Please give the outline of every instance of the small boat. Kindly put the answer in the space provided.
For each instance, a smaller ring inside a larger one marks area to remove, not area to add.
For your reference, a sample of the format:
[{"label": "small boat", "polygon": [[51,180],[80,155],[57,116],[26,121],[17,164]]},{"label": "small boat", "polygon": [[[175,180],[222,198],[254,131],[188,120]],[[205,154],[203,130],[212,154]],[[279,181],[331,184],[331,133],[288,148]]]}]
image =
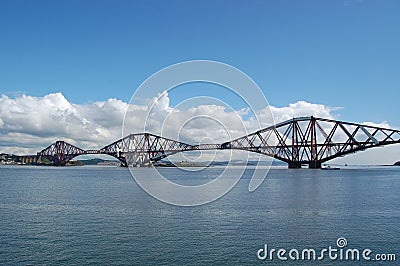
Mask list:
[{"label": "small boat", "polygon": [[338,167],[334,167],[329,166],[321,168],[321,170],[340,170],[340,168]]}]

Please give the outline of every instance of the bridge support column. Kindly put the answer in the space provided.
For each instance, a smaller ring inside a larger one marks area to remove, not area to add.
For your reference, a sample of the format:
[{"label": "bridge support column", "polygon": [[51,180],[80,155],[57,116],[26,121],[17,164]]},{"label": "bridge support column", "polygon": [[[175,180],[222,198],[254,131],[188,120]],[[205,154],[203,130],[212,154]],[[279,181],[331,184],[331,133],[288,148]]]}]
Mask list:
[{"label": "bridge support column", "polygon": [[314,161],[309,163],[309,168],[312,169],[320,169],[321,167],[321,162],[317,161]]},{"label": "bridge support column", "polygon": [[297,162],[289,162],[288,164],[288,168],[291,169],[297,169],[301,168],[301,163]]}]

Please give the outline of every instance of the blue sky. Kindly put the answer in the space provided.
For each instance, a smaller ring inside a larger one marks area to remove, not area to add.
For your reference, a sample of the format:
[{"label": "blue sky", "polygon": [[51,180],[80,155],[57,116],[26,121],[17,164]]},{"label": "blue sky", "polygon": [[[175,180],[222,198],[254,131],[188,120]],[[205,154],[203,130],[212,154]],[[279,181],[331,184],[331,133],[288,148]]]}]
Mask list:
[{"label": "blue sky", "polygon": [[[61,92],[72,103],[89,103],[114,98],[128,101],[136,88],[153,73],[171,64],[194,59],[209,59],[228,63],[244,71],[258,83],[272,106],[286,106],[299,100],[344,108],[340,113],[341,119],[356,122],[369,121],[378,122],[387,121],[392,125],[400,127],[399,106],[400,88],[400,1],[352,1],[348,0],[326,1],[96,1],[37,1],[0,0],[0,93],[10,95],[22,92],[35,96],[42,96],[52,92]],[[187,96],[184,91],[178,95],[171,94],[171,104],[176,103]]]}]

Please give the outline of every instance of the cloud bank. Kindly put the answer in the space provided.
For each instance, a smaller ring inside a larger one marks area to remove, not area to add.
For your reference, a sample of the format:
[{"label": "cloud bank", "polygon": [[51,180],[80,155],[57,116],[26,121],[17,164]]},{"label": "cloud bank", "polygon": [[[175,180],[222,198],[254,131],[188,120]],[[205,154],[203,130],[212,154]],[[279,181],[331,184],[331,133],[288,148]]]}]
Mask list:
[{"label": "cloud bank", "polygon": [[[2,94],[0,101],[0,152],[19,154],[34,154],[57,140],[64,140],[84,149],[97,149],[109,144],[130,133],[150,132],[193,144],[202,143],[221,142],[247,134],[260,128],[259,124],[253,118],[248,116],[249,109],[233,110],[226,106],[212,104],[200,105],[184,109],[170,107],[170,100],[167,92],[163,92],[153,99],[149,99],[147,105],[132,105],[117,99],[109,99],[105,101],[85,104],[75,104],[70,102],[60,93],[54,93],[39,97],[24,95],[12,98]],[[276,123],[300,116],[314,116],[335,119],[339,117],[333,113],[339,109],[324,105],[299,101],[284,107],[270,106],[270,110],[266,109],[256,111],[261,121],[270,121],[270,113],[272,112]],[[122,130],[122,124],[126,113],[124,132]],[[151,107],[151,114],[145,119]],[[391,127],[386,122],[385,127]],[[262,124],[263,127],[270,124]]]}]

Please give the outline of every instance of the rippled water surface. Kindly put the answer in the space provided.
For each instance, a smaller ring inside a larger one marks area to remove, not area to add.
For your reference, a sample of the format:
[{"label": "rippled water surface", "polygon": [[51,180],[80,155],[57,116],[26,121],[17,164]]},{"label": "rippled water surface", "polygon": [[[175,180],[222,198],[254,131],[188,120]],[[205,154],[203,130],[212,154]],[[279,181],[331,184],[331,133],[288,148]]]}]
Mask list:
[{"label": "rippled water surface", "polygon": [[[178,207],[163,203],[146,194],[135,182],[127,169],[106,167],[67,167],[63,168],[41,167],[0,167],[0,265],[80,265],[84,264],[107,265],[271,265],[280,261],[259,261],[256,252],[265,245],[276,248],[312,248],[319,249],[335,246],[337,238],[346,237],[349,248],[369,248],[375,252],[396,253],[400,261],[400,167],[345,169],[337,171],[272,169],[264,182],[254,193],[247,192],[252,170],[247,170],[235,188],[217,201],[199,207]],[[171,168],[164,168],[161,172],[178,183],[199,184],[212,179],[220,173],[219,168],[210,168],[197,172],[184,172]]]}]

